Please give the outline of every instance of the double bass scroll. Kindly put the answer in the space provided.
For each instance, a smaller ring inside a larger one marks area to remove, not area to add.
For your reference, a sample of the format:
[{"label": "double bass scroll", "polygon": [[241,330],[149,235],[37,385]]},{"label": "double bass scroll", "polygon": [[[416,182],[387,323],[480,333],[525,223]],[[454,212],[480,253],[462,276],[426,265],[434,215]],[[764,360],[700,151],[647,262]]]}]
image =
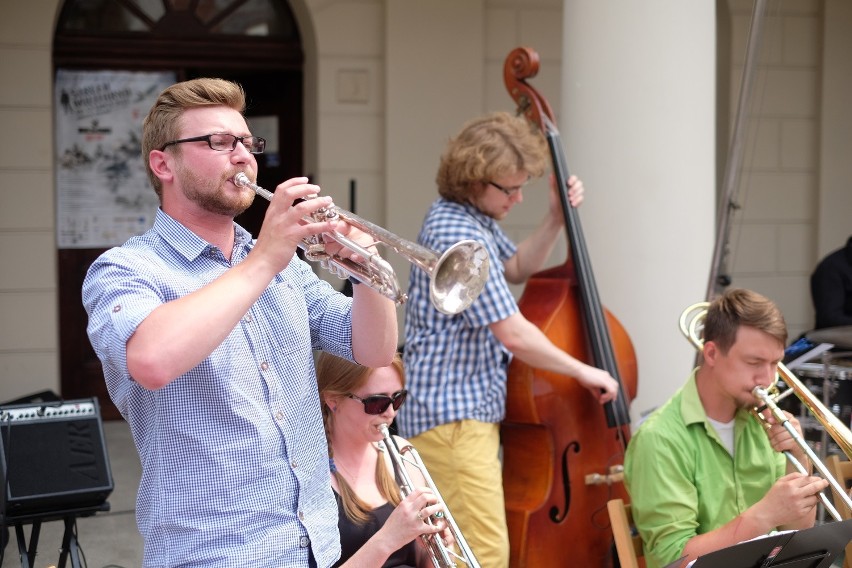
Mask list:
[{"label": "double bass scroll", "polygon": [[538,74],[539,55],[531,48],[519,47],[511,52],[504,63],[504,82],[520,113],[539,128],[548,142],[569,241],[570,256],[563,265],[542,271],[529,279],[519,303],[520,311],[558,347],[587,364],[606,370],[619,384],[619,396],[602,407],[590,392],[573,379],[532,368],[515,358],[509,367],[506,417],[501,427],[504,457],[504,487],[511,553],[511,567],[551,566],[553,555],[569,541],[584,543],[572,552],[571,565],[590,567],[611,565],[612,537],[605,505],[610,498],[628,498],[622,482],[623,458],[630,431],[629,402],[636,394],[636,362],[632,344],[620,323],[601,304],[577,212],[570,204],[567,193],[568,167],[550,104],[525,80]]}]

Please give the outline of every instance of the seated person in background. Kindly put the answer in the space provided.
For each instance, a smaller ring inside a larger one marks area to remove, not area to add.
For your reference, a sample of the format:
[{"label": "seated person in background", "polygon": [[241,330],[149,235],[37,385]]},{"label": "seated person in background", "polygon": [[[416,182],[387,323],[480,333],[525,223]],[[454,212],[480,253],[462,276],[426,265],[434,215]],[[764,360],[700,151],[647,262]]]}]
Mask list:
[{"label": "seated person in background", "polygon": [[[407,567],[425,568],[433,565],[427,550],[414,542],[421,535],[438,533],[447,527],[443,520],[433,526],[424,521],[442,509],[420,472],[410,466],[407,470],[416,488],[405,499],[401,499],[400,488],[395,480],[393,466],[378,428],[382,423],[390,426],[400,405],[404,402],[407,392],[404,388],[404,372],[401,358],[397,354],[390,366],[378,368],[365,367],[323,352],[317,361],[317,374],[332,471],[331,481],[338,505],[342,553],[336,566]],[[448,543],[452,538],[448,531],[444,531],[443,536]],[[397,437],[397,443],[400,448],[408,443]]]},{"label": "seated person in background", "polygon": [[[683,564],[707,553],[780,529],[803,529],[814,525],[818,495],[828,484],[827,480],[798,473],[780,451],[790,451],[808,470],[811,465],[788,431],[768,415],[766,428],[749,411],[760,403],[753,393],[755,386],[767,387],[775,381],[777,365],[782,358],[787,337],[786,322],[774,302],[750,290],[732,289],[711,303],[705,319],[703,361],[682,388],[643,423],[629,442],[625,459],[625,479],[632,503],[633,517],[643,541],[647,568],[658,568],[686,556]],[[795,417],[787,416],[801,436],[801,427]]]},{"label": "seated person in background", "polygon": [[852,236],[850,236],[845,247],[832,252],[821,260],[811,276],[811,295],[816,314],[815,329],[852,325]]}]

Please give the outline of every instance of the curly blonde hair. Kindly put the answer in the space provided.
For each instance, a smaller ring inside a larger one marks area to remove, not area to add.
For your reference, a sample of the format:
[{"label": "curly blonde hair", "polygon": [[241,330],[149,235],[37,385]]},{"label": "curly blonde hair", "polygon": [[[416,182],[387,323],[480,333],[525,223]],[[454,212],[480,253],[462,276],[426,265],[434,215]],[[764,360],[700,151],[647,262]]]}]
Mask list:
[{"label": "curly blonde hair", "polygon": [[532,178],[540,177],[544,174],[548,160],[547,144],[539,131],[525,118],[517,117],[505,112],[496,112],[466,122],[456,136],[450,139],[442,156],[436,178],[439,194],[449,201],[466,202],[476,198],[484,189],[482,182],[525,171]]}]

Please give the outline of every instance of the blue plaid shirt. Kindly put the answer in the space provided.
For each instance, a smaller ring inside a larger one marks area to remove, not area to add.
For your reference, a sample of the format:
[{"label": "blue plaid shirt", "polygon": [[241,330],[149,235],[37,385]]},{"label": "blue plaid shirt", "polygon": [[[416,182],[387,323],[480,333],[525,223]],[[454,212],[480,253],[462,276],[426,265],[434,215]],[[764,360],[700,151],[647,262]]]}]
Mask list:
[{"label": "blue plaid shirt", "polygon": [[322,349],[351,360],[351,301],[317,278],[308,265],[295,257],[276,277],[225,340],[202,363],[160,390],[148,390],[136,383],[127,371],[126,343],[139,324],[158,306],[198,290],[243,260],[255,244],[248,232],[235,224],[236,240],[230,265],[222,253],[160,210],[152,230],[104,253],[90,268],[83,286],[83,301],[89,315],[88,334],[101,361],[110,396],[130,425],[143,468],[137,499],[137,522],[144,541],[144,566],[245,567],[307,566],[311,548],[320,568],[332,565],[340,553],[336,503],[331,490],[327,450],[314,371],[313,349]]},{"label": "blue plaid shirt", "polygon": [[468,309],[454,316],[443,315],[433,307],[429,299],[429,277],[423,270],[412,268],[405,322],[405,341],[404,356],[409,396],[396,417],[401,437],[411,437],[442,424],[465,419],[496,423],[504,418],[506,395],[506,374],[510,354],[487,326],[505,319],[517,312],[518,308],[505,279],[503,262],[515,254],[516,247],[494,219],[480,212],[473,205],[451,202],[441,198],[434,202],[426,216],[417,242],[436,251],[444,251],[462,239],[474,239],[486,246],[490,260],[489,278],[481,295]]}]

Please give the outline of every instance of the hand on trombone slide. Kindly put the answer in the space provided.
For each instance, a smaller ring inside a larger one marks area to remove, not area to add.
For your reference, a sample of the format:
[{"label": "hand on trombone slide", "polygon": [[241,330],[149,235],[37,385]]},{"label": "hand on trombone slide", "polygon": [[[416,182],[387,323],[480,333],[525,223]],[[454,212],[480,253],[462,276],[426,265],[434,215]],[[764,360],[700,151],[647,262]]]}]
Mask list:
[{"label": "hand on trombone slide", "polygon": [[396,550],[415,539],[419,540],[421,546],[426,547],[424,540],[434,535],[443,540],[446,546],[450,546],[455,542],[452,533],[442,515],[442,507],[437,498],[429,489],[424,487],[415,490],[401,501],[391,514],[388,520],[378,532],[386,537],[392,550]]},{"label": "hand on trombone slide", "polygon": [[[760,411],[760,418],[769,438],[772,447],[775,451],[782,452],[790,452],[807,468],[809,468],[806,454],[793,436],[784,424],[768,409],[764,409]],[[790,426],[795,429],[801,440],[804,436],[802,428],[797,418],[787,411],[783,411]]]},{"label": "hand on trombone slide", "polygon": [[756,517],[762,520],[767,532],[777,527],[785,529],[800,529],[807,528],[813,525],[816,507],[820,500],[820,495],[829,485],[828,481],[818,476],[793,472],[779,478],[765,495],[753,508]]}]

